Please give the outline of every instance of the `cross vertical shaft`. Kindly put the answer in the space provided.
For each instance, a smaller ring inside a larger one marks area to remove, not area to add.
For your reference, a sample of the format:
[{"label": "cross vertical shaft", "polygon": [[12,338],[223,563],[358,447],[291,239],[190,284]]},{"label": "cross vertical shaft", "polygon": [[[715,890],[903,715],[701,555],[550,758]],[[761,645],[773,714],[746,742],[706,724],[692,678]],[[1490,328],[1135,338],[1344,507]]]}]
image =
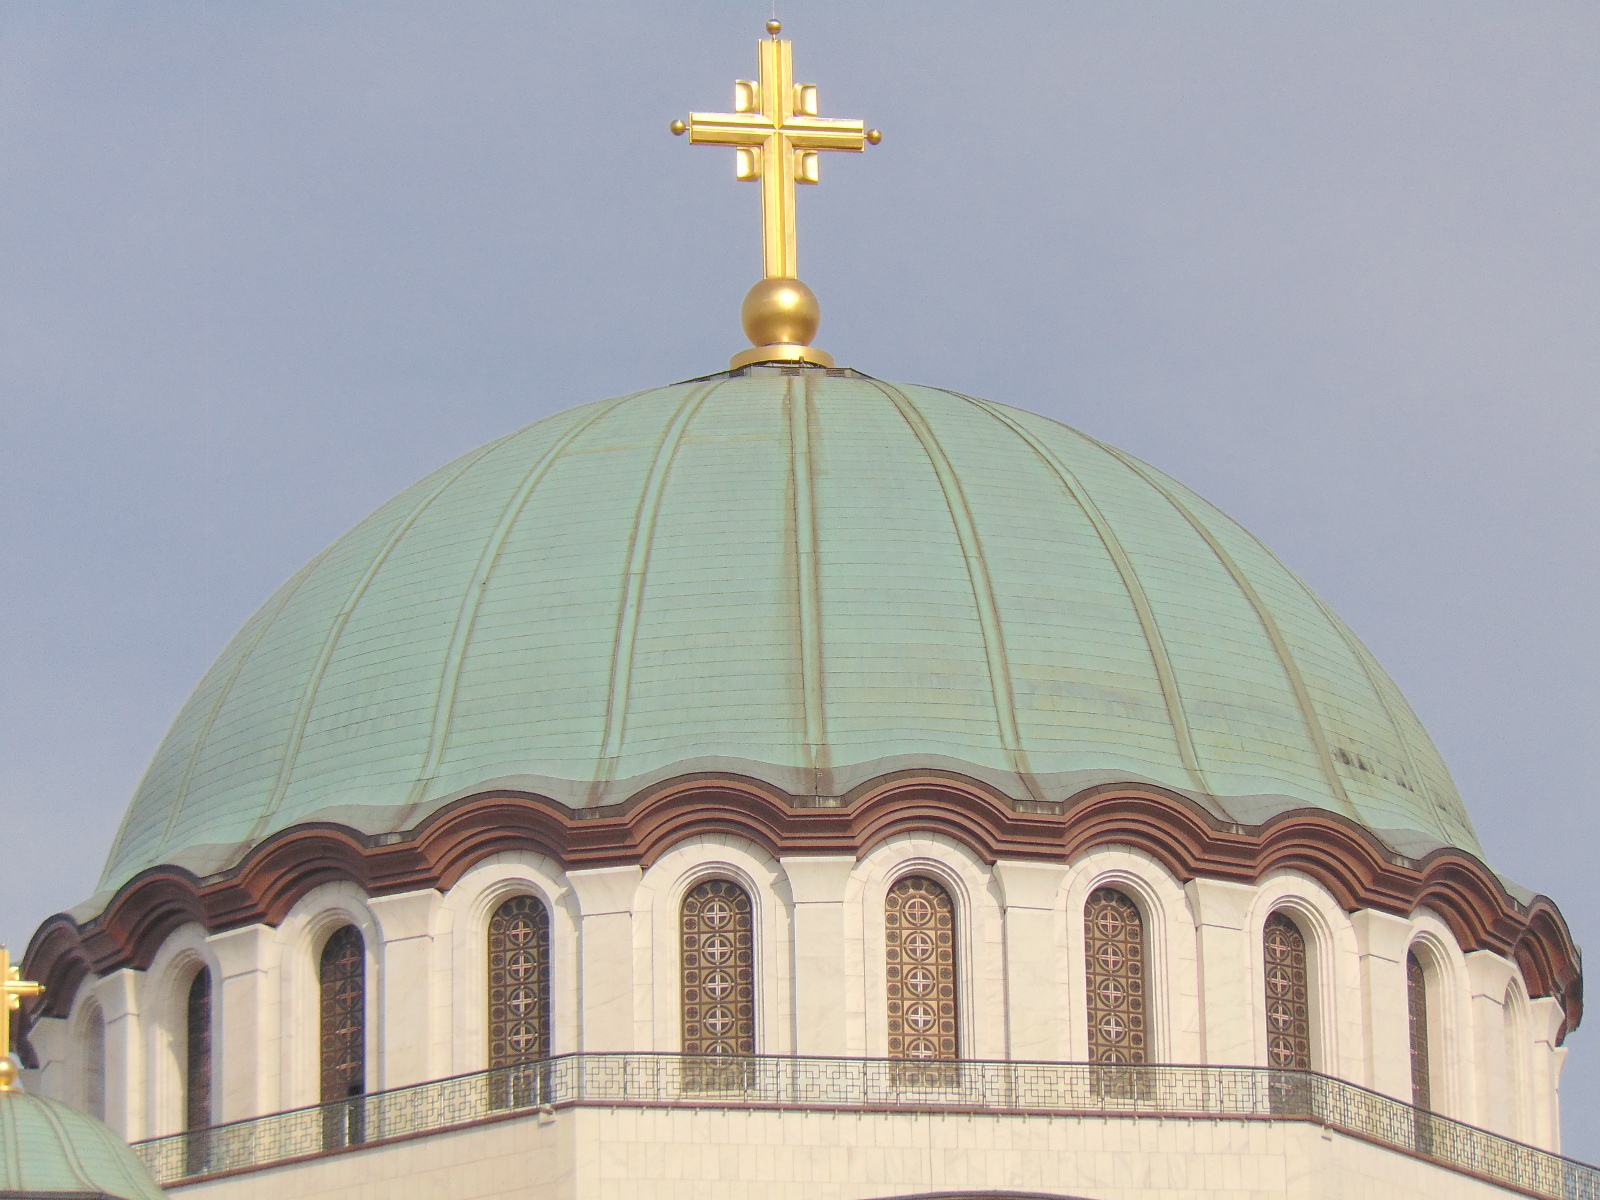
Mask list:
[{"label": "cross vertical shaft", "polygon": [[764,278],[798,278],[797,260],[795,152],[782,128],[792,119],[794,97],[791,41],[774,37],[759,43],[759,80],[762,113],[771,114],[775,127],[765,138],[759,166],[761,172]]},{"label": "cross vertical shaft", "polygon": [[743,307],[743,322],[752,342],[772,350],[765,358],[751,350],[734,357],[745,362],[782,360],[832,363],[823,352],[807,350],[819,316],[815,296],[798,279],[796,221],[796,184],[819,182],[819,151],[861,151],[882,139],[877,130],[867,130],[862,121],[819,117],[816,86],[793,82],[792,43],[777,36],[781,27],[775,19],[766,26],[771,36],[758,44],[758,81],[736,81],[734,113],[690,112],[687,121],[673,121],[674,134],[688,133],[690,142],[734,148],[736,179],[761,182],[764,281],[789,281],[786,286],[753,288]]}]

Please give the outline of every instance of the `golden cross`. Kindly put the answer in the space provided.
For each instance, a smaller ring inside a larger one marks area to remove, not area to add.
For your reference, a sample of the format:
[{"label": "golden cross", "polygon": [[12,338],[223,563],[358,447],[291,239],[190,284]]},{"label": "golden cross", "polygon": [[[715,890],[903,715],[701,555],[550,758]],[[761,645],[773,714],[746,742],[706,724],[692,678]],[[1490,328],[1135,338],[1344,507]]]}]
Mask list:
[{"label": "golden cross", "polygon": [[774,19],[766,24],[770,38],[759,43],[759,81],[736,81],[734,114],[690,112],[687,123],[675,120],[670,127],[675,135],[687,132],[691,143],[734,147],[736,179],[761,181],[765,278],[797,279],[795,185],[819,182],[819,151],[863,151],[867,143],[876,144],[882,139],[879,130],[866,130],[863,121],[819,117],[816,85],[793,83],[792,42],[777,37],[782,25]]},{"label": "golden cross", "polygon": [[11,1013],[20,1008],[20,999],[24,996],[35,996],[44,993],[44,986],[38,982],[20,980],[20,968],[11,965],[9,951],[0,944],[0,992],[4,997],[4,1002],[0,1004],[0,1056],[9,1053],[11,1045]]}]

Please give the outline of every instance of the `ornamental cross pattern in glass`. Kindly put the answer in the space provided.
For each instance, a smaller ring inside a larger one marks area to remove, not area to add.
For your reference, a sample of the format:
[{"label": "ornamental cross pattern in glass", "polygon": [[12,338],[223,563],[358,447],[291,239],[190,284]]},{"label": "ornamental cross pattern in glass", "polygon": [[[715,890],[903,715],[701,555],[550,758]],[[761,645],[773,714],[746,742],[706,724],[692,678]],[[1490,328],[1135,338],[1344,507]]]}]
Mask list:
[{"label": "ornamental cross pattern in glass", "polygon": [[1268,1065],[1276,1068],[1311,1070],[1309,996],[1305,940],[1299,929],[1287,915],[1277,911],[1267,920],[1263,936],[1268,1044]]},{"label": "ornamental cross pattern in glass", "polygon": [[1142,918],[1134,903],[1118,890],[1103,888],[1093,891],[1085,911],[1089,1037],[1090,1059],[1097,1062],[1134,1064],[1147,1062],[1146,982]]},{"label": "ornamental cross pattern in glass", "polygon": [[754,998],[752,906],[746,891],[728,880],[710,880],[696,886],[684,900],[681,913],[683,1053],[690,1055],[727,1056],[754,1054]]},{"label": "ornamental cross pattern in glass", "polygon": [[364,943],[359,931],[353,926],[343,926],[329,938],[322,951],[320,962],[321,1098],[324,1103],[359,1095],[365,1091],[365,962]]},{"label": "ornamental cross pattern in glass", "polygon": [[886,959],[888,1011],[888,1049],[890,1058],[918,1060],[955,1060],[958,1055],[958,1037],[953,906],[946,889],[930,878],[914,876],[900,880],[889,892],[885,908]]},{"label": "ornamental cross pattern in glass", "polygon": [[518,896],[504,902],[495,911],[489,926],[488,994],[491,1068],[547,1058],[550,1052],[550,920],[545,906],[533,896]]}]

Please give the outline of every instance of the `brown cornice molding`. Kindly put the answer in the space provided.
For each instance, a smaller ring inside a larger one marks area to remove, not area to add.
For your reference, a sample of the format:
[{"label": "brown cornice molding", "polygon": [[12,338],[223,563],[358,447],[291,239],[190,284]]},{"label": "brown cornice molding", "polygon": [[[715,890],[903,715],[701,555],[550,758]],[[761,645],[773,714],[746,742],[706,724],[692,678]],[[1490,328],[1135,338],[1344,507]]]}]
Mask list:
[{"label": "brown cornice molding", "polygon": [[1068,863],[1094,846],[1120,843],[1146,852],[1182,882],[1200,876],[1252,884],[1276,869],[1298,869],[1320,882],[1347,911],[1372,908],[1403,915],[1425,905],[1445,919],[1464,952],[1483,949],[1516,959],[1532,996],[1556,996],[1566,1013],[1561,1037],[1581,1020],[1581,962],[1559,909],[1541,896],[1525,908],[1509,895],[1486,865],[1466,851],[1443,847],[1416,861],[1397,855],[1368,830],[1342,816],[1313,807],[1285,812],[1256,827],[1227,824],[1181,794],[1146,785],[1100,785],[1081,792],[1054,812],[1021,812],[1008,797],[975,781],[951,774],[904,772],[872,780],[830,807],[817,807],[746,777],[700,774],[672,779],[609,808],[576,811],[540,795],[509,791],[482,792],[445,806],[404,836],[368,837],[336,823],[295,826],[255,846],[235,869],[201,880],[180,867],[155,866],[126,883],[100,915],[80,925],[64,913],[46,920],[31,940],[24,968],[49,989],[32,1007],[40,1015],[63,1016],[84,973],[147,968],[165,937],[191,920],[212,932],[254,924],[278,925],[299,899],[321,883],[345,879],[372,895],[452,887],[471,866],[501,851],[537,851],[573,869],[636,864],[646,867],[687,837],[714,833],[745,837],[774,855],[862,855],[897,832],[942,833],[962,843],[989,863],[1004,858]]}]

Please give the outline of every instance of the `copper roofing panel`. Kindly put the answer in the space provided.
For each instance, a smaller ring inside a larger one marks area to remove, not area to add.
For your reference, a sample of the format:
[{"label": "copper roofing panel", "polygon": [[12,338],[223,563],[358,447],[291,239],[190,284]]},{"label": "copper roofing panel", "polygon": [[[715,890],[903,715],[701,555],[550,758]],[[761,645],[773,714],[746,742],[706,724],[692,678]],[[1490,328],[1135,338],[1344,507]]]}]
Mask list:
[{"label": "copper roofing panel", "polygon": [[887,385],[853,373],[755,368],[580,407],[537,422],[445,466],[379,509],[317,557],[245,624],[179,714],[133,801],[100,885],[103,898],[143,868],[167,861],[209,874],[275,831],[334,814],[374,835],[411,827],[441,802],[490,783],[521,785],[577,807],[617,802],[647,780],[714,763],[798,791],[836,794],[894,763],[967,770],[1022,799],[1058,799],[1088,777],[1152,781],[1250,808],[1249,796],[1282,798],[1479,852],[1471,824],[1436,749],[1403,697],[1353,634],[1266,547],[1215,508],[1160,472],[1059,423],[1013,408],[922,386]]}]

